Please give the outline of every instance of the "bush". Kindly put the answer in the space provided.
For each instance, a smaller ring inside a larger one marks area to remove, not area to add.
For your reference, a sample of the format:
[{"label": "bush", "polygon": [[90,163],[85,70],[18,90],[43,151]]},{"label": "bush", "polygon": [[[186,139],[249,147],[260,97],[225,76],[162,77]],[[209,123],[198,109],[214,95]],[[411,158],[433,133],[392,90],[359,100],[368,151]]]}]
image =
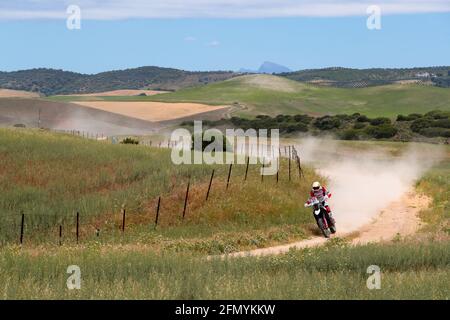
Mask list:
[{"label": "bush", "polygon": [[431,126],[433,127],[446,128],[450,128],[450,119],[440,119],[435,121],[433,121]]},{"label": "bush", "polygon": [[360,122],[356,122],[353,127],[355,129],[364,129],[362,128],[366,127],[366,123]]},{"label": "bush", "polygon": [[358,117],[357,117],[356,121],[359,122],[369,122],[370,120],[367,116],[363,115],[362,115]]},{"label": "bush", "polygon": [[14,124],[13,126],[17,128],[26,128],[26,125],[24,124]]},{"label": "bush", "polygon": [[399,115],[398,114],[396,121],[400,121],[398,122],[405,121],[412,121],[424,117],[420,114],[415,113],[411,114],[407,115],[409,116]]},{"label": "bush", "polygon": [[324,116],[324,117],[317,118],[314,123],[314,127],[315,126],[321,130],[329,130],[337,128],[339,128],[341,124],[341,120],[335,117],[328,116]]},{"label": "bush", "polygon": [[359,130],[349,129],[342,132],[341,137],[341,139],[346,140],[358,140],[359,138]]},{"label": "bush", "polygon": [[450,137],[450,130],[445,128],[431,127],[433,128],[425,128],[420,130],[419,133],[424,136],[429,137]]},{"label": "bush", "polygon": [[[221,131],[217,129],[213,130],[217,132],[217,136],[221,137],[223,143],[222,146],[222,150],[216,150],[225,152],[227,148],[231,148],[231,145],[227,138],[223,135]],[[202,142],[201,151],[204,151],[207,146],[214,143],[215,139],[216,139],[216,135],[212,135],[210,141],[206,140],[205,139],[205,133],[204,131],[201,135]],[[195,138],[199,136],[201,134],[196,134],[192,135],[192,142],[191,149],[192,151],[195,147],[195,150],[200,150],[197,148],[199,147],[194,145]]]},{"label": "bush", "polygon": [[138,145],[139,143],[139,141],[138,140],[133,138],[128,137],[124,139],[119,143],[124,144],[131,144]]},{"label": "bush", "polygon": [[431,127],[432,123],[432,120],[427,118],[422,118],[415,120],[412,122],[410,127],[413,132],[418,132],[422,130],[423,129]]},{"label": "bush", "polygon": [[377,139],[385,139],[390,138],[396,135],[398,131],[396,128],[389,124],[381,124],[383,125],[374,126],[370,126],[365,129],[365,133],[370,136]]},{"label": "bush", "polygon": [[313,118],[311,116],[307,115],[296,115],[292,118],[297,122],[301,122],[307,124],[309,124]]},{"label": "bush", "polygon": [[296,124],[292,124],[287,126],[286,128],[286,132],[290,133],[293,132],[307,132],[308,130],[308,126],[302,123],[298,123]]},{"label": "bush", "polygon": [[450,116],[450,112],[443,111],[439,110],[434,110],[425,114],[425,116],[430,118],[437,119],[448,119]]},{"label": "bush", "polygon": [[352,120],[352,117],[350,115],[344,114],[339,114],[335,116],[337,118],[341,120],[345,120],[343,121],[348,120],[346,121]]},{"label": "bush", "polygon": [[375,118],[371,120],[370,119],[370,124],[374,126],[382,125],[387,124],[391,124],[391,120],[389,118],[383,117],[377,117],[379,118]]}]

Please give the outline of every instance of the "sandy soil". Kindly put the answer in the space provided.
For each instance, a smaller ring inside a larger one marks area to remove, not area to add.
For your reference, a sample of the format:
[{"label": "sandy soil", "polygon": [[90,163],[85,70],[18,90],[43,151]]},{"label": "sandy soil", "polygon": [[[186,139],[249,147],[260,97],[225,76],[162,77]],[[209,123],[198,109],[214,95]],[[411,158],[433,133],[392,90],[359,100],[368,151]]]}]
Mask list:
[{"label": "sandy soil", "polygon": [[116,90],[103,92],[84,94],[76,94],[66,95],[69,96],[136,96],[141,94],[144,93],[148,96],[164,93],[167,93],[167,91],[146,90],[134,90],[131,89],[127,90]]},{"label": "sandy soil", "polygon": [[413,234],[421,227],[421,221],[418,215],[421,210],[427,208],[431,202],[430,198],[413,191],[409,191],[398,200],[390,204],[390,206],[383,210],[373,223],[365,226],[359,230],[359,235],[352,240],[352,244],[365,244],[371,242],[389,241],[396,237],[397,235],[406,236]]},{"label": "sandy soil", "polygon": [[[419,195],[414,191],[409,191],[398,200],[392,203],[380,213],[373,222],[363,227],[357,232],[346,234],[339,233],[339,219],[337,222],[338,231],[337,236],[344,237],[351,237],[351,244],[364,244],[372,242],[390,241],[399,235],[403,237],[413,234],[418,230],[421,224],[418,214],[421,210],[427,208],[431,200],[427,196]],[[261,256],[279,254],[287,252],[291,249],[298,249],[318,246],[326,243],[327,239],[322,237],[316,237],[309,239],[289,244],[247,251],[233,253],[221,256],[222,258],[229,257]]]},{"label": "sandy soil", "polygon": [[191,103],[173,103],[151,102],[128,102],[106,101],[83,101],[81,102],[73,102],[75,103],[84,106],[127,116],[143,120],[152,121],[162,121],[186,117],[197,114],[226,108],[226,106],[211,106],[203,104]]},{"label": "sandy soil", "polygon": [[9,98],[13,97],[28,98],[34,98],[39,97],[39,94],[34,92],[23,91],[17,90],[4,89],[0,89],[0,98]]}]

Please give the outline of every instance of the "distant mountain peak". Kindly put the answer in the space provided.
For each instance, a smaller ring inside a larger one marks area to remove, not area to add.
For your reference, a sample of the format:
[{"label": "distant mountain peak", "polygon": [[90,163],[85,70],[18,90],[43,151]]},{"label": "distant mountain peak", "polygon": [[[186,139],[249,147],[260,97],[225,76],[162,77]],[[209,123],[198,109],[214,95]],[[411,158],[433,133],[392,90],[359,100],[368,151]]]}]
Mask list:
[{"label": "distant mountain peak", "polygon": [[258,70],[259,73],[263,73],[274,74],[281,73],[290,72],[292,71],[288,68],[282,65],[268,61],[265,61],[260,67]]},{"label": "distant mountain peak", "polygon": [[272,62],[268,61],[264,61],[261,65],[258,70],[254,70],[243,68],[240,69],[239,72],[250,73],[275,74],[284,73],[290,72],[292,71],[288,68],[282,65]]}]

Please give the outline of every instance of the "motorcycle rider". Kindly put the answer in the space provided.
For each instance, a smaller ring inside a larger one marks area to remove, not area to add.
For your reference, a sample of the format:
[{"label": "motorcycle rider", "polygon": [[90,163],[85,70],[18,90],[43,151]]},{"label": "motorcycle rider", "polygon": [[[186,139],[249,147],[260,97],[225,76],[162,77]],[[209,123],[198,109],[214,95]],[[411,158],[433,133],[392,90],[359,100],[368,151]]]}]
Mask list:
[{"label": "motorcycle rider", "polygon": [[325,186],[321,186],[321,184],[317,181],[312,184],[312,188],[310,192],[310,197],[305,204],[305,208],[311,205],[315,197],[325,208],[330,219],[334,224],[334,219],[333,219],[331,210],[327,202],[327,201],[331,196],[332,194],[327,190]]}]

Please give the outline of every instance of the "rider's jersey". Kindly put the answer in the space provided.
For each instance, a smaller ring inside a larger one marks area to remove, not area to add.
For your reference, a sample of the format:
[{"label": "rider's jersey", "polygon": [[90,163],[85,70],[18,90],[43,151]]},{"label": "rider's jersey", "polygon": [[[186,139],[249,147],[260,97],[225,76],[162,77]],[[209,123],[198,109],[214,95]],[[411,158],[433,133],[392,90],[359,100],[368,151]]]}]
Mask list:
[{"label": "rider's jersey", "polygon": [[322,202],[326,201],[325,196],[330,197],[330,192],[324,187],[322,187],[317,190],[311,189],[310,193],[310,197],[312,198],[316,197],[318,201]]}]

